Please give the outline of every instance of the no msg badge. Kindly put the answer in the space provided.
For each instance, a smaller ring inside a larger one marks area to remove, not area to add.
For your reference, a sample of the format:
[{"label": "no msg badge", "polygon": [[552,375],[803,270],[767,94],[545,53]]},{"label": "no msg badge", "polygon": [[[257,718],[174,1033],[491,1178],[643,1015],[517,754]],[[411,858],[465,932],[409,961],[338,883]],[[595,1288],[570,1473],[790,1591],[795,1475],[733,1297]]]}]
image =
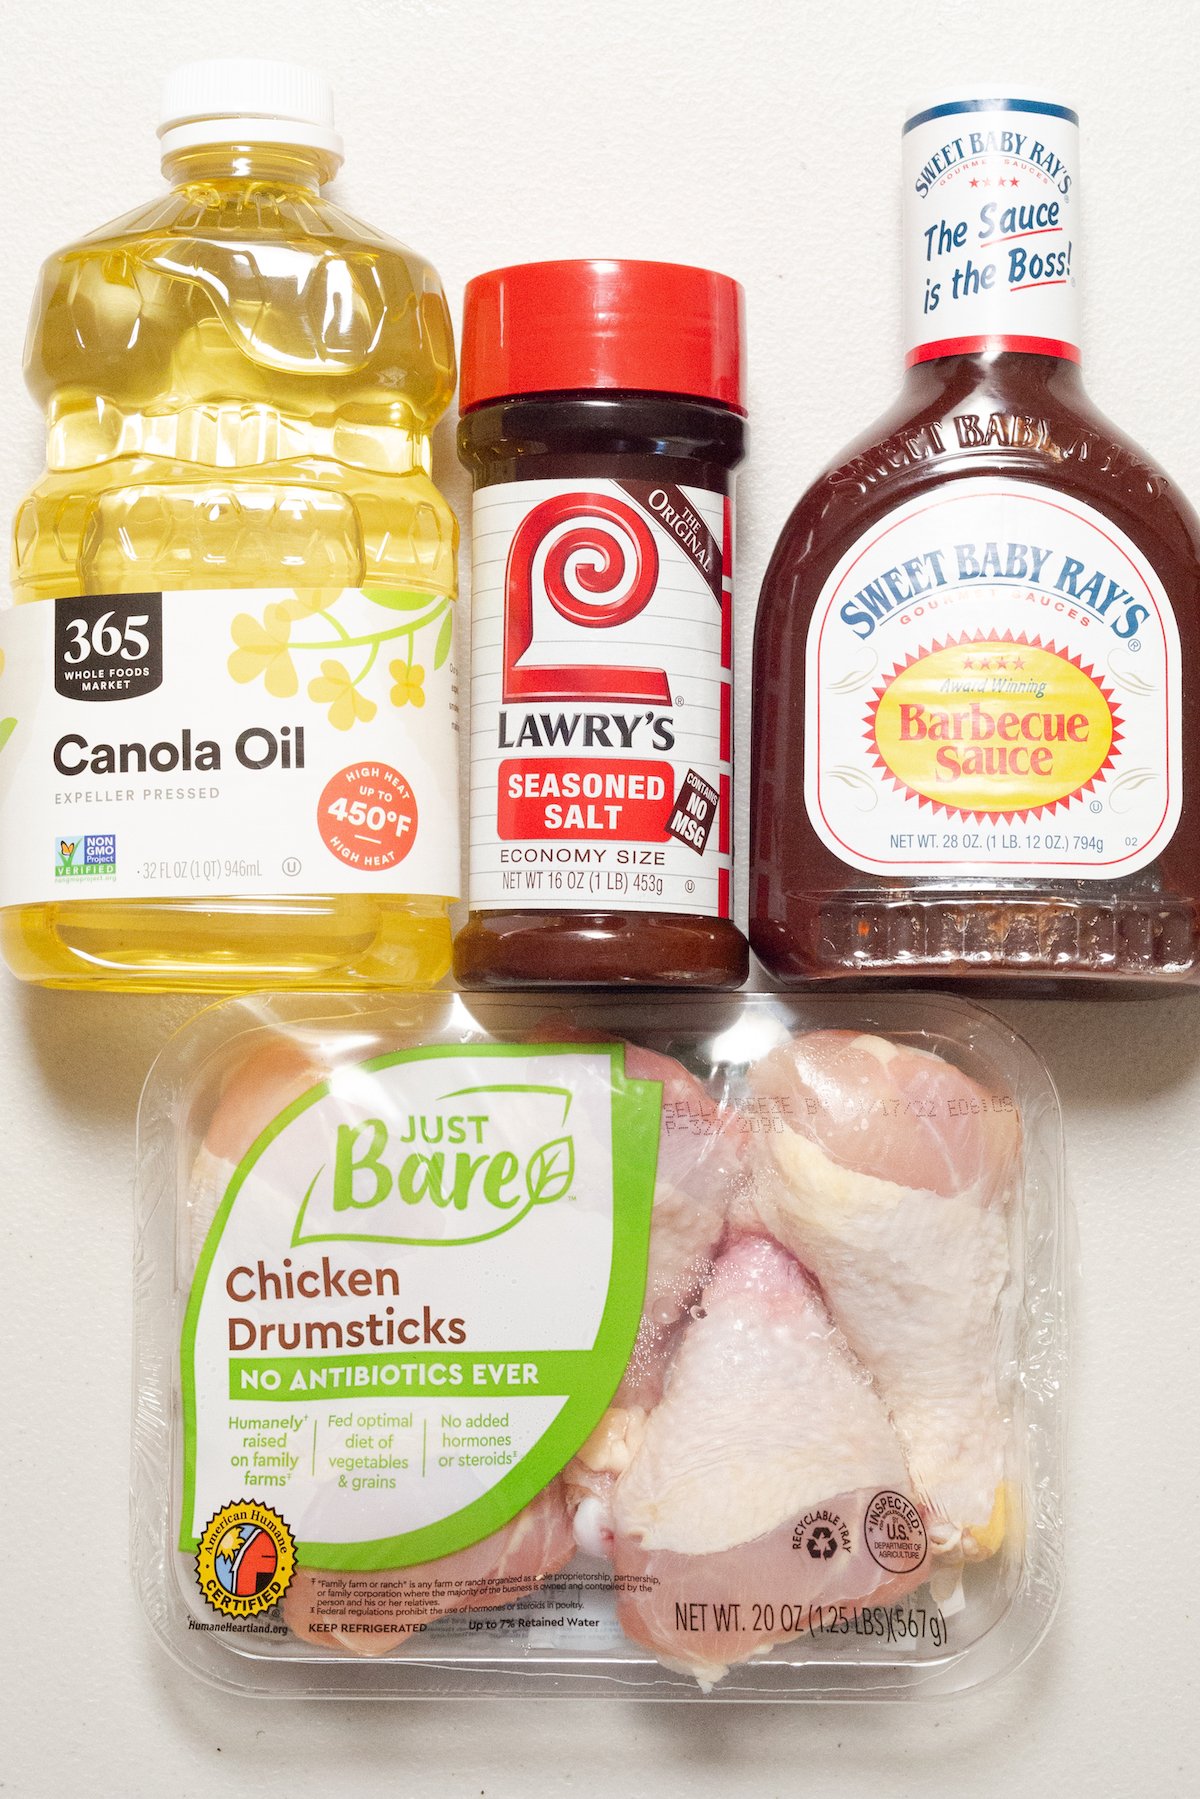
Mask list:
[{"label": "no msg badge", "polygon": [[703,856],[719,809],[719,791],[690,768],[680,786],[672,812],[666,826],[667,832]]}]

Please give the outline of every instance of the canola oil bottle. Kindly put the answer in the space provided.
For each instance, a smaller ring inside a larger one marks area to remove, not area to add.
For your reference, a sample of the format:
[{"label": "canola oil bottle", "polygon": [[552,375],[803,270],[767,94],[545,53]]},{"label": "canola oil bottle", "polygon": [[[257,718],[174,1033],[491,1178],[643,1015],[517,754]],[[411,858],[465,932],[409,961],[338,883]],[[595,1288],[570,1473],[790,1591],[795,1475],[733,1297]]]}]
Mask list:
[{"label": "canola oil bottle", "polygon": [[328,84],[293,65],[237,59],[188,65],[167,79],[159,136],[170,193],[50,258],[43,270],[27,343],[27,383],[47,417],[47,470],[15,519],[14,606],[0,617],[0,944],[12,970],[32,982],[115,989],[402,986],[435,982],[449,967],[449,905],[458,892],[457,687],[454,664],[455,518],[430,478],[430,431],[453,395],[455,371],[451,321],[437,273],[419,256],[347,216],[321,192],[342,161]]}]

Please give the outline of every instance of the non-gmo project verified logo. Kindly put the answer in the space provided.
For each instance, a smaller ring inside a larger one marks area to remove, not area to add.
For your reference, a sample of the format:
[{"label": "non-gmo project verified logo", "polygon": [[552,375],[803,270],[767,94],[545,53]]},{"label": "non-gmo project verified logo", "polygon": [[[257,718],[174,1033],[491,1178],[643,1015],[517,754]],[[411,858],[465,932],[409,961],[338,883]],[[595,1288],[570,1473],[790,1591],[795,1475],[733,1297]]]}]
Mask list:
[{"label": "non-gmo project verified logo", "polygon": [[55,875],[57,879],[97,879],[114,878],[116,873],[116,834],[93,834],[70,840],[62,838],[57,840]]}]

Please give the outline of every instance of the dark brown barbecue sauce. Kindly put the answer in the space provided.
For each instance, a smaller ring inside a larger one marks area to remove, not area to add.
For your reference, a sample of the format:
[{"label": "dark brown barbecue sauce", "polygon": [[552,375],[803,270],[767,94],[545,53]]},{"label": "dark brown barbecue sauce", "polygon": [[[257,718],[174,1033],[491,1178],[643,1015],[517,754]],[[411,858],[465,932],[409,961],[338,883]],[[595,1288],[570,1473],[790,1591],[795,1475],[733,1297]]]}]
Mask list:
[{"label": "dark brown barbecue sauce", "polygon": [[[775,976],[787,982],[838,979],[1011,979],[1027,991],[1096,983],[1135,992],[1196,980],[1200,945],[1200,719],[1193,673],[1200,662],[1198,521],[1165,474],[1095,411],[1082,387],[1071,330],[1073,311],[1073,114],[1045,103],[989,99],[934,108],[916,119],[925,142],[908,160],[910,369],[895,407],[807,491],[786,525],[765,577],[756,627],[750,911],[752,947]],[[970,286],[994,262],[992,284]]]}]

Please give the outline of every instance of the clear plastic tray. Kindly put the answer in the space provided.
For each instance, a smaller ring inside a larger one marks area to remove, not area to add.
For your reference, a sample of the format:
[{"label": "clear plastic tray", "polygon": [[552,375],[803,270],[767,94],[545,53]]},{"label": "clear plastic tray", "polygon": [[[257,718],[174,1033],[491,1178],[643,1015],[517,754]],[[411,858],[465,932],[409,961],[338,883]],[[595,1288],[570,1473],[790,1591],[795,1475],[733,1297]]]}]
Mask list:
[{"label": "clear plastic tray", "polygon": [[150,1622],[174,1658],[226,1690],[297,1697],[599,1696],[697,1702],[943,1698],[1015,1667],[1049,1627],[1059,1591],[1067,1289],[1060,1117],[1050,1077],[1028,1047],[992,1014],[944,996],[484,996],[435,993],[409,999],[295,995],[230,1001],[204,1012],[171,1041],[148,1076],[140,1113],[131,1563]]}]

